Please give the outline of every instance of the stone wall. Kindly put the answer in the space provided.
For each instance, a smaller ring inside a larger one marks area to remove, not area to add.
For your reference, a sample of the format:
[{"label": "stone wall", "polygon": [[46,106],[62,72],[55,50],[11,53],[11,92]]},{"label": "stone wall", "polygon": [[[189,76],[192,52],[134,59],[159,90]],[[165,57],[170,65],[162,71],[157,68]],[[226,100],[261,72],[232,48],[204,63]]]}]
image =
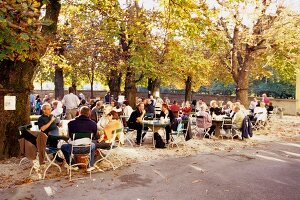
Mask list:
[{"label": "stone wall", "polygon": [[[296,100],[292,99],[275,99],[271,98],[269,99],[273,102],[273,106],[275,106],[282,107],[284,110],[284,114],[291,115],[296,115]],[[201,99],[208,104],[212,100],[223,101],[224,103],[223,104],[230,100],[230,101],[235,102],[235,96],[215,95],[209,95],[205,94],[193,93],[193,99],[197,100]],[[177,101],[181,104],[184,100],[184,94],[168,93],[161,93],[161,98],[163,98],[168,97],[171,101],[171,102],[175,100]],[[41,91],[39,90],[35,90],[34,93],[40,95],[42,99],[43,98],[45,94],[49,94],[50,93],[54,94],[54,90],[45,90]],[[94,91],[94,95],[97,99],[105,97],[106,91]],[[82,93],[85,95],[86,99],[90,100],[89,99],[90,95],[90,91],[84,90],[79,90],[78,89],[77,94]],[[148,93],[138,93],[136,94],[140,97],[147,97]],[[249,97],[249,103],[253,98],[254,97]],[[69,91],[65,90],[65,94],[69,93],[67,92]]]}]

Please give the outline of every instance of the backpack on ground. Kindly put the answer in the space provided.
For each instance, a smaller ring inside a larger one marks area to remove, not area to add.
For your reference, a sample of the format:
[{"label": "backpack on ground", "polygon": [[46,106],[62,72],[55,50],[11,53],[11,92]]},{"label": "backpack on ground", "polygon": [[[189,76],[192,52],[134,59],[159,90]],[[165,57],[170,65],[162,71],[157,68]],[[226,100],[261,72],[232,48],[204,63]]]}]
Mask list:
[{"label": "backpack on ground", "polygon": [[155,132],[154,135],[155,144],[155,148],[166,148],[165,145],[165,143],[162,138],[159,134],[160,133]]}]

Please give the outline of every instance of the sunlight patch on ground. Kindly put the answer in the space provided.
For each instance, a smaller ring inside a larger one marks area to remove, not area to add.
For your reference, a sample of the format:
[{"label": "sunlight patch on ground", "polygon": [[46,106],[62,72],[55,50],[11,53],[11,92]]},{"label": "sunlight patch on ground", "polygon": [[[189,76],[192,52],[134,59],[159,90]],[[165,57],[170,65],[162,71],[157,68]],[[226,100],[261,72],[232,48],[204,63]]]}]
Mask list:
[{"label": "sunlight patch on ground", "polygon": [[269,160],[281,162],[287,162],[287,161],[279,159],[272,157],[260,155],[255,155],[258,157]]},{"label": "sunlight patch on ground", "polygon": [[194,169],[199,171],[203,173],[205,171],[199,167],[192,165],[188,165]]},{"label": "sunlight patch on ground", "polygon": [[300,157],[300,154],[286,151],[281,151],[284,152],[286,154],[294,156]]},{"label": "sunlight patch on ground", "polygon": [[279,144],[288,146],[299,147],[300,149],[300,144],[292,143],[277,143]]}]

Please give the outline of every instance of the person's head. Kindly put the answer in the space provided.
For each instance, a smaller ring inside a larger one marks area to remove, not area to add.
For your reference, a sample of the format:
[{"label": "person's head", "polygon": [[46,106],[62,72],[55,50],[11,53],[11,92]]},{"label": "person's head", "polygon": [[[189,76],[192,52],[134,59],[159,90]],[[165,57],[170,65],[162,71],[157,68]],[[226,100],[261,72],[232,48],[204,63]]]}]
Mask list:
[{"label": "person's head", "polygon": [[86,100],[84,99],[81,100],[81,105],[85,105],[86,104]]},{"label": "person's head", "polygon": [[52,102],[52,105],[54,109],[57,108],[58,103],[59,102],[55,100],[55,101]]},{"label": "person's head", "polygon": [[119,118],[119,116],[117,112],[116,111],[112,111],[107,115],[110,121],[111,120],[118,120]]},{"label": "person's head", "polygon": [[197,101],[201,104],[203,103],[203,100],[201,98]]},{"label": "person's head", "polygon": [[272,106],[272,102],[269,102],[269,106]]},{"label": "person's head", "polygon": [[101,108],[103,106],[103,102],[102,101],[98,101],[96,104],[96,105],[97,108]]},{"label": "person's head", "polygon": [[178,103],[175,99],[173,102],[174,105],[177,105]]},{"label": "person's head", "polygon": [[185,104],[186,107],[190,107],[191,105],[189,101],[186,101]]},{"label": "person's head", "polygon": [[48,103],[44,103],[41,108],[43,112],[44,115],[48,116],[51,114],[52,108],[51,110],[51,105]]},{"label": "person's head", "polygon": [[217,105],[217,101],[216,100],[212,100],[210,103],[210,106],[214,108],[219,107]]},{"label": "person's head", "polygon": [[75,91],[73,87],[69,87],[69,93],[74,93]]},{"label": "person's head", "polygon": [[257,98],[255,96],[253,99],[254,102],[257,102]]},{"label": "person's head", "polygon": [[140,102],[142,103],[139,103],[137,107],[140,112],[144,111],[145,107],[144,103]]},{"label": "person's head", "polygon": [[263,92],[262,97],[267,97],[266,93],[264,93]]},{"label": "person's head", "polygon": [[168,105],[165,103],[163,103],[162,106],[162,111],[164,112],[168,110]]},{"label": "person's head", "polygon": [[129,100],[128,102],[127,100],[123,102],[125,105],[126,106],[130,105],[129,104]]},{"label": "person's head", "polygon": [[80,115],[82,115],[88,117],[90,116],[90,112],[91,112],[90,108],[86,106],[82,106],[80,109]]},{"label": "person's head", "polygon": [[233,110],[236,114],[239,110],[240,112],[240,106],[237,104],[236,103],[233,109]]},{"label": "person's head", "polygon": [[111,101],[111,106],[113,107],[117,106],[117,102],[115,101]]},{"label": "person's head", "polygon": [[147,104],[148,100],[147,98],[142,98],[142,102],[145,104]]},{"label": "person's head", "polygon": [[203,105],[200,106],[200,111],[206,111],[206,107]]}]

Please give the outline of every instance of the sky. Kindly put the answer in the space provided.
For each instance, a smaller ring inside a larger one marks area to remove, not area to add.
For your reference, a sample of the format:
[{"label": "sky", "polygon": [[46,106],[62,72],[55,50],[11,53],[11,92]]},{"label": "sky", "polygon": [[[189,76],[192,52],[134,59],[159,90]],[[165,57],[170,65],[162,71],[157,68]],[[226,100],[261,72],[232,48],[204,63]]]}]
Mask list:
[{"label": "sky", "polygon": [[[284,5],[288,7],[292,10],[300,13],[300,0],[276,0],[274,1],[283,2]],[[151,10],[152,9],[155,7],[159,6],[158,0],[139,0],[139,4],[142,5],[143,5],[144,8],[147,9]],[[208,4],[212,4],[210,5],[216,4],[216,1],[214,0],[206,0]],[[119,1],[121,5],[122,6],[126,5],[126,0],[119,0]]]}]

